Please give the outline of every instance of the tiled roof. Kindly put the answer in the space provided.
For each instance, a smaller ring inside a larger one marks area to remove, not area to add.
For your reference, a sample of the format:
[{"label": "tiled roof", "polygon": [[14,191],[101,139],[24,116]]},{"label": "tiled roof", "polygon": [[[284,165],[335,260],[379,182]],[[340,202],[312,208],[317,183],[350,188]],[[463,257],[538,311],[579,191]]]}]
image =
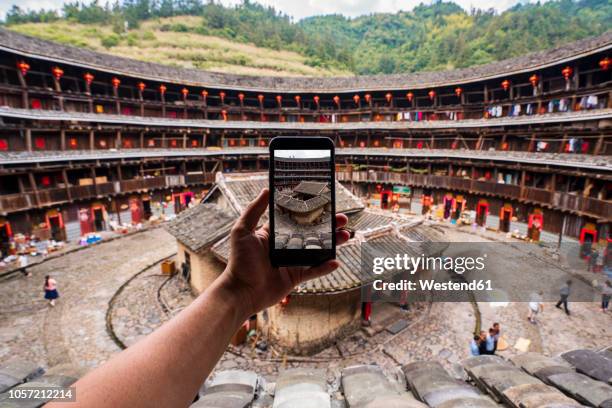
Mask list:
[{"label": "tiled roof", "polygon": [[236,216],[222,209],[218,205],[209,203],[202,203],[180,213],[175,219],[165,224],[165,229],[179,241],[192,251],[197,252],[212,244],[222,238],[228,235]]},{"label": "tiled roof", "polygon": [[330,202],[330,199],[323,196],[316,196],[306,200],[302,200],[291,196],[287,194],[277,193],[275,196],[275,203],[280,207],[289,211],[296,213],[308,213],[323,207]]},{"label": "tiled roof", "polygon": [[420,130],[427,131],[435,129],[470,129],[491,128],[503,126],[521,126],[580,122],[607,119],[612,118],[612,109],[608,108],[566,112],[562,112],[482,119],[412,121],[369,121],[328,123],[312,122],[273,122],[251,121],[232,121],[154,117],[146,117],[131,115],[103,114],[15,108],[0,106],[0,116],[14,118],[47,121],[69,121],[102,124],[123,124],[135,126],[202,129],[253,130],[308,131],[343,131],[374,130],[385,131]]},{"label": "tiled roof", "polygon": [[324,192],[329,191],[327,188],[327,183],[322,182],[302,181],[293,189],[294,192],[306,194],[314,196],[320,195]]},{"label": "tiled roof", "polygon": [[557,48],[533,53],[497,62],[457,70],[406,74],[325,78],[303,77],[272,77],[225,74],[144,62],[60,44],[20,34],[4,29],[0,29],[0,48],[26,57],[47,59],[59,64],[68,64],[125,75],[133,76],[140,79],[206,87],[254,91],[262,91],[311,93],[316,92],[350,92],[380,90],[426,89],[432,87],[449,86],[537,70],[550,66],[567,62],[582,56],[612,48],[612,30],[598,37],[588,38],[570,43]]}]

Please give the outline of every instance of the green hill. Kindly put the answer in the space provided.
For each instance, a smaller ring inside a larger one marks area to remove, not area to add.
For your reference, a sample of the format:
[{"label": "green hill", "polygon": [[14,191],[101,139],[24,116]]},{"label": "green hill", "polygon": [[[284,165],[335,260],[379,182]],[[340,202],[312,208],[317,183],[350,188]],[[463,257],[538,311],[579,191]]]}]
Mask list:
[{"label": "green hill", "polygon": [[472,66],[557,46],[577,39],[600,34],[612,27],[612,0],[553,0],[543,3],[522,3],[500,14],[490,10],[474,9],[467,12],[454,3],[438,1],[430,5],[419,5],[410,12],[378,13],[350,19],[339,15],[317,16],[295,22],[288,16],[248,0],[234,7],[226,7],[211,1],[205,3],[201,0],[125,0],[112,6],[94,1],[87,5],[77,2],[66,4],[60,13],[42,10],[23,10],[16,6],[8,13],[5,23],[9,28],[26,34],[148,61],[234,73],[278,75],[338,75],[391,73],[440,70]]}]

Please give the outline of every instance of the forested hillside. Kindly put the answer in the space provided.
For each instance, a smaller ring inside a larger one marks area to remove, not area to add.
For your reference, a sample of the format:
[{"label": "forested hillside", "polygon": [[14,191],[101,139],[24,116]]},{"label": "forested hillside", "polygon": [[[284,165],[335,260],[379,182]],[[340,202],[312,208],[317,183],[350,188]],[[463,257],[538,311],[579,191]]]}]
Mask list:
[{"label": "forested hillside", "polygon": [[[156,60],[155,52],[151,55],[138,49],[165,33],[180,33],[177,39],[185,48],[185,40],[197,42],[203,38],[213,47],[215,40],[244,44],[255,49],[267,49],[297,56],[287,59],[297,64],[292,67],[284,62],[262,64],[270,74],[324,75],[392,73],[449,69],[480,64],[557,46],[570,41],[603,33],[612,26],[612,0],[554,0],[541,4],[522,3],[500,14],[490,10],[464,10],[453,2],[437,2],[392,14],[386,13],[373,14],[350,19],[339,15],[317,16],[295,22],[291,17],[248,0],[235,7],[226,7],[217,3],[198,0],[124,0],[113,5],[96,1],[86,5],[78,2],[68,3],[61,12],[38,10],[25,10],[15,7],[9,12],[4,23],[12,29],[55,40],[93,48],[101,47],[148,60]],[[208,69],[217,67],[214,62],[244,69],[231,71],[247,73],[263,73],[248,69],[261,64],[260,56],[245,53],[235,57],[236,61],[225,61],[222,47],[218,56],[212,53],[197,55],[187,65]],[[62,28],[75,23],[81,24],[88,35],[70,35]],[[172,47],[172,42],[163,45]]]}]

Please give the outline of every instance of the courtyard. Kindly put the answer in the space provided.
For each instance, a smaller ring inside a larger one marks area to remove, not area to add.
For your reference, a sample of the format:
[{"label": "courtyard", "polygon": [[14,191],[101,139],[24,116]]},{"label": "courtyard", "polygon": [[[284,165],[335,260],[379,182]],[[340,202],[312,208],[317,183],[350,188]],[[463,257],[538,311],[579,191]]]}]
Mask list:
[{"label": "courtyard", "polygon": [[[173,258],[177,249],[175,239],[161,228],[154,228],[37,264],[31,268],[32,276],[12,275],[0,281],[0,363],[16,358],[35,362],[54,371],[79,376],[103,363],[123,348],[133,344],[172,317],[194,299],[189,286],[178,274],[171,277],[161,274],[160,261]],[[469,342],[476,327],[486,329],[494,322],[501,322],[503,336],[510,347],[500,355],[509,357],[522,351],[514,346],[527,344],[527,350],[551,356],[576,348],[598,349],[609,345],[612,338],[612,314],[602,313],[598,302],[570,302],[571,316],[567,316],[551,303],[546,303],[537,326],[527,322],[527,304],[522,302],[474,303],[419,302],[405,312],[393,304],[375,304],[372,313],[372,326],[355,332],[312,356],[294,356],[267,342],[264,333],[257,333],[241,346],[229,346],[216,369],[236,368],[253,370],[272,379],[285,367],[308,367],[326,369],[330,379],[336,378],[341,368],[357,364],[377,364],[387,370],[395,370],[398,365],[420,360],[438,360],[451,371],[458,367],[458,362],[469,356]],[[546,252],[539,246],[510,245],[506,248],[515,252],[504,254],[509,267],[534,271],[534,279],[546,279],[561,272],[575,275],[576,271],[562,271],[546,258]],[[483,242],[508,239],[503,235],[488,231],[477,234],[454,227],[444,227],[449,240],[465,242]],[[55,307],[50,307],[43,298],[42,286],[45,274],[57,279],[60,298]],[[600,275],[580,271],[579,279],[603,279]]]}]

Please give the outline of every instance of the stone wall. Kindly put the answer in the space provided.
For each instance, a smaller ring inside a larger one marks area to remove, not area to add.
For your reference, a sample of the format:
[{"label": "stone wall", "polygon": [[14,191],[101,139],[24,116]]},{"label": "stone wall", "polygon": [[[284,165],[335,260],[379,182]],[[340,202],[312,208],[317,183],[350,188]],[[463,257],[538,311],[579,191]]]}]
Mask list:
[{"label": "stone wall", "polygon": [[197,254],[187,248],[179,242],[177,242],[178,249],[177,252],[177,266],[180,271],[180,266],[185,259],[185,253],[188,253],[190,257],[191,269],[191,275],[190,284],[195,294],[198,294],[202,292],[222,273],[224,266],[221,262],[216,259],[210,250],[205,250],[202,254]]},{"label": "stone wall", "polygon": [[261,313],[259,317],[263,327],[263,331],[275,345],[285,349],[292,354],[305,355],[315,353],[328,346],[338,339],[358,329],[360,325],[361,313],[360,290],[356,289],[348,292],[336,294],[302,295],[293,295],[286,306],[276,305],[268,309],[266,313]]}]

